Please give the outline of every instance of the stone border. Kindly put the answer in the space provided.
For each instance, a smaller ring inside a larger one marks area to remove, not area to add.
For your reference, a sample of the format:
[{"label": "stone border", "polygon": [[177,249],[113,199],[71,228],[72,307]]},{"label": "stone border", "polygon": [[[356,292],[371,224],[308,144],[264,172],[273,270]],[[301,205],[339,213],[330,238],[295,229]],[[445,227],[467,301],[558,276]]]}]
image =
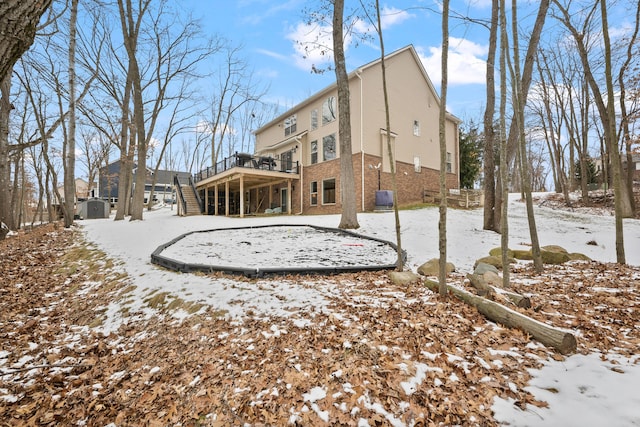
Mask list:
[{"label": "stone border", "polygon": [[[305,267],[248,268],[213,265],[186,263],[161,255],[164,250],[187,236],[196,233],[204,233],[217,231],[283,227],[309,227],[321,231],[347,235],[361,239],[371,240],[385,244],[397,251],[397,244],[378,238],[363,235],[347,230],[303,224],[276,224],[245,227],[234,227],[192,231],[181,235],[164,244],[160,245],[151,255],[151,263],[173,270],[185,273],[202,272],[206,273],[219,272],[241,275],[248,277],[260,277],[276,275],[297,274],[318,274],[329,275],[349,272],[391,270],[396,268],[396,264],[387,264],[351,266],[313,267],[309,268]],[[402,263],[406,263],[407,256],[406,251],[402,250]]]}]

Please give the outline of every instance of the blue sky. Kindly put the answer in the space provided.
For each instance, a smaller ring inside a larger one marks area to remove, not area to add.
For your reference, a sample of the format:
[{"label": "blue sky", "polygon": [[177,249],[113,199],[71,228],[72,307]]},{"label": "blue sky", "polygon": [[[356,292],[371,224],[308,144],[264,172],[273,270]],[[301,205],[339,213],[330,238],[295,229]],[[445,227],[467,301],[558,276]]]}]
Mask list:
[{"label": "blue sky", "polygon": [[[202,18],[203,29],[208,33],[216,33],[244,46],[244,54],[257,77],[271,85],[266,99],[286,107],[291,107],[335,81],[333,70],[320,75],[311,73],[312,65],[321,66],[330,56],[311,53],[307,58],[299,42],[315,37],[322,30],[320,26],[308,27],[305,23],[304,9],[314,2],[299,0],[288,0],[277,2],[270,0],[240,0],[232,2],[220,0],[182,0],[186,10],[191,10],[195,18]],[[459,21],[452,21],[450,25],[450,58],[448,110],[465,120],[469,119],[480,120],[484,106],[484,74],[488,31],[480,26],[465,24]],[[380,2],[383,9],[383,31],[387,54],[412,43],[422,58],[426,69],[437,89],[440,85],[441,17],[435,12],[438,8],[437,2],[430,0],[414,1],[399,0],[388,3]],[[346,52],[348,72],[379,57],[380,50],[376,39],[370,42],[358,43],[352,42],[347,45]],[[473,0],[469,2],[452,2],[452,8],[461,13],[470,13],[476,16],[486,16],[490,13],[489,0]],[[364,28],[367,23],[363,22],[359,25]],[[332,43],[329,36],[327,43]]]}]

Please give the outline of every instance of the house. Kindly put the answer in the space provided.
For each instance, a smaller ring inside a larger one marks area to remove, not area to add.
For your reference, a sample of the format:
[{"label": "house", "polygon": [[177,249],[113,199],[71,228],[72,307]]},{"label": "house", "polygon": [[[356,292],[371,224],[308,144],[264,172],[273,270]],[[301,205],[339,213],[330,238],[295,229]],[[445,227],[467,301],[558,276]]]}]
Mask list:
[{"label": "house", "polygon": [[[91,192],[95,186],[95,182],[91,185],[86,181],[77,177],[75,180],[75,199],[74,203],[84,200],[91,196]],[[62,185],[57,188],[58,193],[60,196],[63,203],[64,201],[64,185]],[[56,200],[57,202],[57,195],[55,195]]]},{"label": "house", "polygon": [[[633,181],[640,183],[640,152],[633,152],[631,155],[631,169],[633,172]],[[628,161],[626,153],[622,153],[621,156],[623,171],[626,175],[628,168],[627,170],[627,165]]]},{"label": "house", "polygon": [[[341,212],[337,85],[333,84],[312,96],[255,131],[255,153],[237,153],[198,173],[194,179],[209,214],[237,214],[241,216],[249,213],[278,212],[309,214],[331,214]],[[426,191],[438,190],[440,165],[439,124],[440,100],[413,46],[408,46],[386,55],[385,60],[390,109],[392,151],[396,161],[398,200],[399,205],[421,202]],[[391,190],[390,161],[387,148],[387,135],[381,61],[376,60],[349,73],[353,163],[357,204],[359,212],[375,210],[377,190]],[[446,184],[448,188],[459,188],[458,118],[446,113]]]},{"label": "house", "polygon": [[[99,173],[97,197],[104,200],[109,200],[113,204],[117,203],[118,195],[119,175],[122,161],[118,160],[100,168]],[[175,199],[174,192],[174,177],[177,176],[185,182],[189,181],[191,175],[187,172],[181,172],[165,170],[157,170],[154,192],[154,201],[160,200],[169,203]],[[154,172],[149,168],[145,168],[146,179],[145,180],[145,202],[146,204],[151,191]],[[133,182],[135,182],[135,177],[139,170],[136,163],[134,164],[133,175]]]},{"label": "house", "polygon": [[[90,197],[94,186],[95,188],[95,182],[91,184],[84,180],[76,177],[75,182],[75,187],[74,210],[77,210],[78,203],[83,201]],[[57,218],[62,218],[63,214],[62,205],[65,201],[64,185],[62,185],[57,187],[57,191],[54,195],[54,201],[52,204],[55,214]],[[57,198],[59,194],[60,198]]]}]

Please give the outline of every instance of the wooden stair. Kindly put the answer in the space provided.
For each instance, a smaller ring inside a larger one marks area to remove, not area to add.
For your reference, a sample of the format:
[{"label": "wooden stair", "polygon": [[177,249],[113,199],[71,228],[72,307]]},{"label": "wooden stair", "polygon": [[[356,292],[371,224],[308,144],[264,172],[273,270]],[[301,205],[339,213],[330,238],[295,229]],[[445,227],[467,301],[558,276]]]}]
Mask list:
[{"label": "wooden stair", "polygon": [[193,188],[189,185],[181,185],[181,190],[185,200],[186,204],[186,212],[182,214],[184,216],[201,215],[202,213],[198,202],[194,193]]}]

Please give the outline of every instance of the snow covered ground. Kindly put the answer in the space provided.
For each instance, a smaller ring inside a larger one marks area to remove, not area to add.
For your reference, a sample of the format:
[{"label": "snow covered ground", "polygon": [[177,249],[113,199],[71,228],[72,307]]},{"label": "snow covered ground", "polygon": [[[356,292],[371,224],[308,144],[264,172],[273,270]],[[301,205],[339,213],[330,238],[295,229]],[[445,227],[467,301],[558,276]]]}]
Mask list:
[{"label": "snow covered ground", "polygon": [[[336,227],[340,216],[280,216],[233,218],[207,216],[177,217],[175,210],[165,207],[152,212],[146,212],[144,221],[91,220],[82,222],[87,238],[113,258],[122,262],[123,267],[133,280],[136,288],[125,302],[114,302],[108,311],[109,317],[103,326],[104,333],[117,329],[123,320],[119,316],[123,304],[134,311],[147,310],[143,299],[155,290],[169,293],[186,301],[196,301],[227,312],[232,317],[241,317],[248,308],[265,316],[289,316],[293,309],[319,308],[326,305],[331,289],[312,287],[302,289],[287,281],[270,280],[268,285],[252,287],[237,286],[233,276],[211,277],[171,272],[150,264],[150,255],[160,245],[190,231],[278,224],[309,224],[326,227]],[[640,393],[636,390],[640,380],[640,349],[633,358],[624,358],[609,354],[602,358],[597,354],[571,356],[562,361],[548,361],[543,369],[534,373],[530,389],[535,396],[549,403],[549,407],[523,412],[509,401],[497,399],[494,406],[497,420],[517,426],[596,425],[640,425]],[[612,262],[616,261],[614,217],[536,208],[536,218],[541,245],[561,245],[570,252],[580,252],[598,261]],[[471,272],[476,259],[486,255],[490,249],[500,245],[500,235],[482,230],[482,210],[448,210],[448,258],[461,272]],[[407,252],[407,267],[413,270],[438,254],[438,208],[401,211],[402,246]],[[367,213],[358,215],[360,226],[358,233],[395,242],[394,213]],[[512,249],[527,248],[530,241],[524,205],[513,197],[509,207],[509,245]],[[626,258],[629,265],[640,266],[640,220],[625,220],[624,227]],[[271,254],[297,250],[286,238],[270,242]],[[634,311],[636,318],[640,329],[640,313]]]}]

